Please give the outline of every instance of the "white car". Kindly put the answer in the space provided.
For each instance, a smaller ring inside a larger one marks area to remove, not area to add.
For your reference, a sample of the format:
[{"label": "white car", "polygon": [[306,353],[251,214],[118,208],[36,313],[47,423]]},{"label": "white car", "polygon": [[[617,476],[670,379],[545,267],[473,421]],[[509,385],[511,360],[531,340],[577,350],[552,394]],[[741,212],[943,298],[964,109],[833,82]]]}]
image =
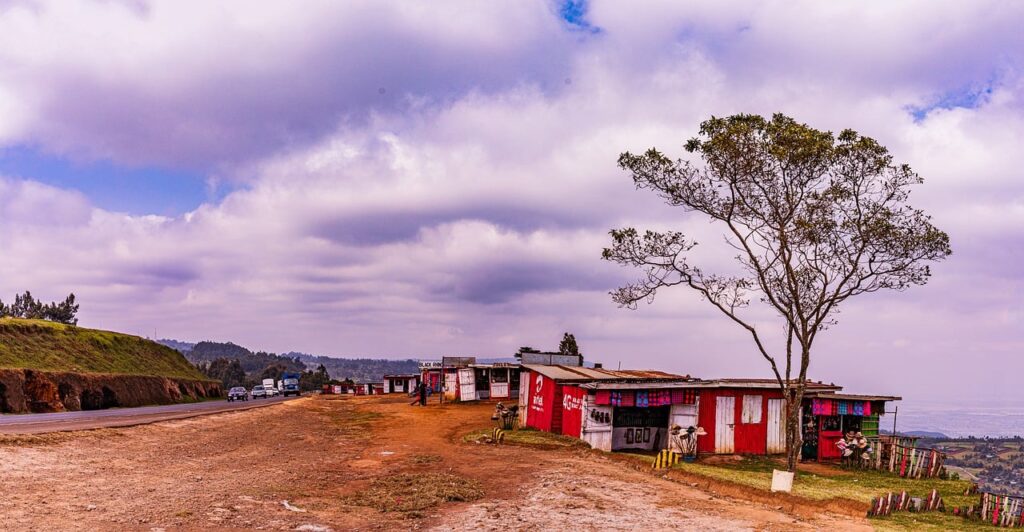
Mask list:
[{"label": "white car", "polygon": [[257,385],[252,388],[251,395],[252,399],[263,398],[268,398],[268,393],[263,385]]}]

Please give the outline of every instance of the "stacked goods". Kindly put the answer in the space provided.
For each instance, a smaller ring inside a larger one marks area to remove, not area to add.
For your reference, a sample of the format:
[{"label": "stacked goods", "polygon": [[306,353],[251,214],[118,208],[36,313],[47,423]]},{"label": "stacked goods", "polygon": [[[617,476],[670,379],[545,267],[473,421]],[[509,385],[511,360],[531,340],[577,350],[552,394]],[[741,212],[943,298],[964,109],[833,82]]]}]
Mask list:
[{"label": "stacked goods", "polygon": [[903,478],[930,478],[940,476],[944,470],[945,454],[934,449],[909,447],[892,442],[881,441],[872,461],[873,468],[896,473]]},{"label": "stacked goods", "polygon": [[680,404],[696,404],[696,392],[692,390],[644,390],[634,391],[630,390],[623,391],[598,390],[595,397],[595,404],[601,406],[644,407],[642,408]]},{"label": "stacked goods", "polygon": [[922,499],[909,497],[906,491],[901,492],[898,496],[891,492],[884,496],[872,499],[868,514],[869,517],[880,516],[886,516],[898,511],[913,511],[917,512],[930,511],[937,511],[943,509],[943,502],[937,491],[933,489],[926,498]]},{"label": "stacked goods", "polygon": [[909,500],[905,491],[898,496],[896,496],[891,492],[881,497],[872,499],[870,508],[868,512],[868,516],[886,516],[897,510],[899,506],[903,505],[905,500]]},{"label": "stacked goods", "polygon": [[1022,512],[1024,512],[1024,499],[1007,495],[1001,495],[989,493],[982,493],[980,504],[980,516],[983,521],[989,522],[995,526],[1008,527],[1019,527],[1024,526],[1024,520],[1022,520]]}]

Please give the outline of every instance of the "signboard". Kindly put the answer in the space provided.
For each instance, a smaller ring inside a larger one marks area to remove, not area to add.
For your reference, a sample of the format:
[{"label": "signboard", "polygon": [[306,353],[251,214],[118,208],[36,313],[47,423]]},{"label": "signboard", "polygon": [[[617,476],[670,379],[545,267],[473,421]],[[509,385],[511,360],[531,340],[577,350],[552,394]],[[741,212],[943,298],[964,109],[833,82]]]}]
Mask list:
[{"label": "signboard", "polygon": [[443,357],[442,361],[442,365],[447,368],[448,367],[465,367],[476,363],[476,357]]}]

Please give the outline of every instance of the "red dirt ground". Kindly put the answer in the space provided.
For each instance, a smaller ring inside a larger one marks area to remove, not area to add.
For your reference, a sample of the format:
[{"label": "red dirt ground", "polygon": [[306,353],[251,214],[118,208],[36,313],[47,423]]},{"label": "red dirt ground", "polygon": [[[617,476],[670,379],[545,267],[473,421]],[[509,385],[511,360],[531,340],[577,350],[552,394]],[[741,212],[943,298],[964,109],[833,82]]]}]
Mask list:
[{"label": "red dirt ground", "polygon": [[[599,453],[575,449],[544,450],[511,445],[497,446],[463,442],[463,436],[474,429],[490,427],[491,404],[409,407],[403,398],[320,396],[269,407],[135,427],[26,437],[8,436],[0,439],[0,529],[133,529],[144,530],[210,528],[309,530],[433,529],[442,530],[542,530],[564,528],[579,530],[687,529],[730,530],[871,529],[866,520],[822,512],[792,514],[770,506],[714,494],[655,475]],[[445,503],[416,513],[388,512],[350,504],[350,496],[370,487],[374,481],[400,473],[416,474],[442,472],[479,482],[484,497],[474,502]]]}]

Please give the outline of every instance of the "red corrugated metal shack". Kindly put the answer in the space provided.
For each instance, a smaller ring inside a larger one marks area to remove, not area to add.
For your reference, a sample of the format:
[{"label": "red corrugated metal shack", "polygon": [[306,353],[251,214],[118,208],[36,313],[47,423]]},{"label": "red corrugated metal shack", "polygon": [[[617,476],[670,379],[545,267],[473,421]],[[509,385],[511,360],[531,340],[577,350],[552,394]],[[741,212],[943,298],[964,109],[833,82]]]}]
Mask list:
[{"label": "red corrugated metal shack", "polygon": [[[722,454],[776,454],[785,452],[785,411],[784,400],[777,381],[770,379],[717,379],[694,384],[699,390],[699,407],[698,424],[708,434],[698,439],[698,452]],[[841,390],[839,386],[817,382],[808,382],[808,390]]]},{"label": "red corrugated metal shack", "polygon": [[[523,364],[520,394],[520,424],[527,427],[581,438],[595,448],[608,451],[628,449],[655,450],[665,446],[669,426],[674,422],[690,424],[696,420],[695,392],[683,389],[694,380],[689,377],[654,371],[614,370],[598,368]],[[689,419],[679,419],[685,410],[689,412]]]}]

